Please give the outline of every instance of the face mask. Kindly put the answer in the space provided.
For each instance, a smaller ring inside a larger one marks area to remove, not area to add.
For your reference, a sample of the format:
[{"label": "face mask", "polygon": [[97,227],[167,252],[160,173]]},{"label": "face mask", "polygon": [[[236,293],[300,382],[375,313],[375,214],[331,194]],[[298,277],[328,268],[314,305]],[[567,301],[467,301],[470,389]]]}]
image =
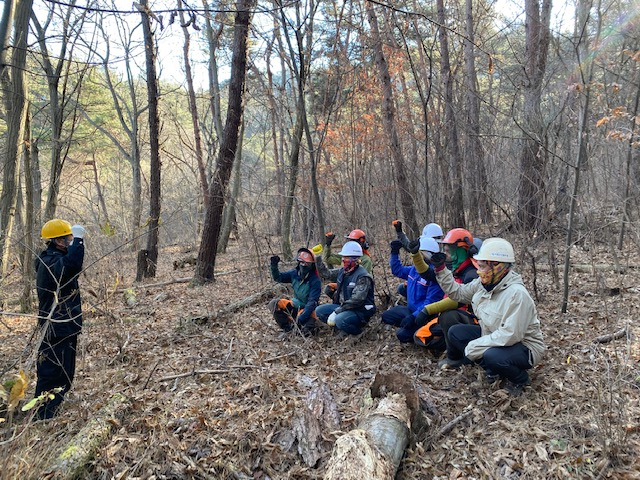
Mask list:
[{"label": "face mask", "polygon": [[298,264],[298,268],[301,275],[304,276],[309,273],[312,269],[312,266],[308,264],[299,262]]},{"label": "face mask", "polygon": [[349,273],[353,271],[358,265],[358,261],[359,260],[348,257],[344,257],[342,261],[343,268],[345,272]]}]

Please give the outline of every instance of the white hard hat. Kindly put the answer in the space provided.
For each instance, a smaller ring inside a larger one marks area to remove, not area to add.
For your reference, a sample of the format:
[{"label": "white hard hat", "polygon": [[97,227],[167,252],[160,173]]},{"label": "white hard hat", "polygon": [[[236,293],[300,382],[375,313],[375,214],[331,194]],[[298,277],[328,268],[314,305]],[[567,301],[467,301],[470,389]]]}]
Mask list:
[{"label": "white hard hat", "polygon": [[362,248],[358,242],[353,241],[349,241],[344,244],[341,251],[340,250],[339,255],[349,257],[361,257],[363,254]]},{"label": "white hard hat", "polygon": [[432,253],[436,253],[440,251],[439,244],[431,237],[426,236],[420,237],[420,242],[419,251],[427,251]]},{"label": "white hard hat", "polygon": [[515,262],[515,258],[513,246],[505,239],[495,237],[484,240],[478,254],[474,255],[474,260],[491,261],[509,263]]},{"label": "white hard hat", "polygon": [[435,237],[442,237],[443,235],[443,231],[439,224],[434,223],[430,223],[423,228],[422,234],[421,236],[434,238]]}]

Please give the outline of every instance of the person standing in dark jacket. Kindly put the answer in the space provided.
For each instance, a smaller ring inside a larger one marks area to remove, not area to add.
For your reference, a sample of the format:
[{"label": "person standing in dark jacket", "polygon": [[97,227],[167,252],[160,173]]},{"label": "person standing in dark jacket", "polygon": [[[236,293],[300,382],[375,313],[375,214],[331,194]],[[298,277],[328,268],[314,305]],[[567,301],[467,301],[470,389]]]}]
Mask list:
[{"label": "person standing in dark jacket", "polygon": [[[48,392],[54,395],[52,399],[48,399],[40,406],[35,415],[40,419],[49,419],[55,415],[67,392],[71,387],[75,372],[77,340],[82,328],[82,313],[78,279],[83,267],[85,229],[79,225],[72,226],[64,220],[55,219],[49,221],[42,227],[41,237],[46,240],[47,247],[36,259],[36,284],[39,303],[38,322],[43,334],[37,362],[37,380],[35,393],[36,397]],[[55,393],[53,389],[62,389]]]}]

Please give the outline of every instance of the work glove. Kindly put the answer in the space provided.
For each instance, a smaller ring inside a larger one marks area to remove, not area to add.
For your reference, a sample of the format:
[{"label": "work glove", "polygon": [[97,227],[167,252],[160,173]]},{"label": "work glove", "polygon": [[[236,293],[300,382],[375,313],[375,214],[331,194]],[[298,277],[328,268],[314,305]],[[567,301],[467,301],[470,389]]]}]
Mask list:
[{"label": "work glove", "polygon": [[420,244],[420,239],[416,239],[414,240],[413,240],[408,244],[407,249],[410,253],[414,254],[419,252]]},{"label": "work glove", "polygon": [[318,254],[322,253],[323,248],[321,244],[318,244],[311,248],[311,250],[315,256],[320,255]]},{"label": "work glove", "polygon": [[415,317],[411,314],[409,314],[401,320],[400,327],[401,328],[408,329],[412,329],[415,325]]},{"label": "work glove", "polygon": [[430,316],[425,309],[422,309],[415,318],[415,323],[419,328],[422,327],[427,324]]},{"label": "work glove", "polygon": [[337,314],[334,310],[329,316],[327,320],[327,325],[334,327],[336,324],[336,320]]},{"label": "work glove", "polygon": [[279,256],[275,255],[273,256],[271,256],[270,259],[271,265],[277,265],[280,261],[281,260]]},{"label": "work glove", "polygon": [[437,252],[432,255],[430,260],[432,265],[434,266],[434,270],[438,271],[444,268],[446,259],[446,254],[441,252]]},{"label": "work glove", "polygon": [[83,226],[76,224],[71,227],[71,232],[75,239],[76,238],[80,238],[82,239],[85,233],[85,229]]},{"label": "work glove", "polygon": [[394,240],[390,242],[391,254],[399,254],[400,251],[402,246],[402,242],[399,240]]},{"label": "work glove", "polygon": [[329,232],[325,234],[325,245],[329,247],[332,243],[335,238],[336,237],[334,233],[330,232]]},{"label": "work glove", "polygon": [[394,227],[396,232],[398,233],[402,233],[402,222],[398,220],[394,220],[392,223],[392,224]]}]

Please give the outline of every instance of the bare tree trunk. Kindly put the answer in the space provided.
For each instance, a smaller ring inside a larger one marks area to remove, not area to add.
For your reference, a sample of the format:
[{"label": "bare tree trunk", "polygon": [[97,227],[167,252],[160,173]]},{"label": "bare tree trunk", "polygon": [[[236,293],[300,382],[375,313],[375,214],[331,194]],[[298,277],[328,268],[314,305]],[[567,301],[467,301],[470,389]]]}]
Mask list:
[{"label": "bare tree trunk", "polygon": [[7,59],[8,57],[8,44],[10,39],[15,11],[16,0],[4,0],[4,5],[1,19],[0,20],[0,79],[5,75],[5,69],[8,63]]},{"label": "bare tree trunk", "polygon": [[252,10],[257,0],[238,0],[235,21],[232,55],[231,74],[229,85],[229,97],[226,121],[215,172],[210,187],[210,198],[207,206],[202,238],[195,270],[193,282],[197,284],[214,280],[214,270],[220,231],[222,214],[226,199],[226,193],[238,143],[238,137],[243,111],[243,103],[247,61],[248,41],[248,33]]},{"label": "bare tree trunk", "polygon": [[150,179],[149,183],[150,193],[148,227],[145,268],[141,271],[139,263],[136,278],[139,282],[143,277],[155,277],[158,257],[158,240],[159,234],[158,230],[161,210],[161,167],[159,147],[160,125],[158,106],[159,93],[158,88],[158,81],[156,71],[156,55],[154,34],[152,30],[147,0],[141,0],[141,11],[145,48],[147,92],[148,102],[149,136],[150,148]]},{"label": "bare tree trunk", "polygon": [[222,253],[226,252],[230,235],[236,222],[236,208],[241,185],[242,157],[242,152],[243,148],[245,124],[243,119],[241,123],[240,130],[238,137],[238,145],[233,167],[233,181],[231,194],[228,203],[225,204],[222,230],[220,236],[220,241],[218,247],[218,253]]},{"label": "bare tree trunk", "polygon": [[381,84],[383,92],[382,119],[388,136],[389,146],[392,156],[396,179],[400,193],[400,198],[404,222],[414,234],[419,234],[420,230],[417,223],[414,204],[414,200],[411,195],[403,155],[396,124],[394,102],[390,75],[387,62],[383,52],[377,18],[371,2],[367,1],[366,6],[367,14],[373,37],[373,47],[379,80]]},{"label": "bare tree trunk", "polygon": [[617,247],[620,250],[622,250],[627,225],[630,221],[630,217],[629,206],[631,198],[632,167],[636,148],[634,145],[634,140],[637,136],[637,118],[640,100],[640,82],[637,82],[638,87],[636,91],[633,113],[631,117],[631,125],[630,129],[631,133],[629,137],[627,152],[626,166],[625,185],[624,195],[622,209],[622,214],[620,230]]},{"label": "bare tree trunk", "polygon": [[447,203],[449,208],[449,223],[453,226],[464,228],[466,226],[463,191],[463,177],[462,172],[463,164],[460,150],[454,106],[453,85],[453,77],[450,66],[447,30],[443,27],[446,23],[443,0],[436,0],[439,26],[439,39],[441,59],[441,72],[444,90],[445,126],[447,141],[447,151],[449,155],[453,179],[451,197]]},{"label": "bare tree trunk", "polygon": [[491,222],[491,207],[489,201],[489,197],[484,190],[488,186],[487,177],[484,161],[484,153],[480,139],[480,109],[477,85],[477,76],[475,62],[475,42],[473,14],[473,0],[466,0],[466,37],[464,41],[465,75],[467,90],[466,96],[468,132],[465,138],[467,145],[466,150],[467,156],[466,161],[469,166],[468,171],[473,172],[473,180],[471,188],[472,196],[470,206],[476,217],[484,223]]},{"label": "bare tree trunk", "polygon": [[2,254],[2,279],[6,277],[13,230],[14,226],[17,197],[17,190],[20,159],[24,145],[24,135],[27,112],[27,87],[25,75],[26,67],[27,40],[29,19],[32,11],[32,0],[20,0],[17,5],[14,20],[13,28],[15,45],[12,56],[12,64],[9,70],[11,92],[6,94],[9,105],[7,120],[7,134],[6,138],[3,177],[3,186],[0,198],[0,227],[2,231],[0,242]]},{"label": "bare tree trunk", "polygon": [[208,12],[205,16],[206,22],[206,33],[209,57],[208,64],[210,101],[214,126],[218,142],[220,142],[223,134],[222,117],[220,102],[220,90],[218,76],[217,60],[216,55],[219,43],[219,39],[223,30],[224,22],[220,22],[219,28],[214,30],[210,15],[210,9],[207,1],[203,0],[203,5]]},{"label": "bare tree trunk", "polygon": [[183,53],[189,105],[189,109],[192,121],[192,125],[194,137],[194,147],[200,180],[204,205],[207,203],[208,191],[208,183],[203,156],[201,135],[199,121],[198,111],[189,54],[190,42],[189,24],[184,20],[183,4],[182,0],[177,1],[180,20],[184,36]]},{"label": "bare tree trunk", "polygon": [[[580,0],[578,7],[578,18],[580,35],[577,41],[576,49],[578,53],[577,64],[580,69],[584,86],[583,93],[584,102],[582,106],[579,129],[578,150],[575,168],[574,188],[570,206],[565,251],[564,263],[562,313],[567,313],[569,290],[569,273],[571,253],[574,216],[580,190],[580,171],[585,169],[588,161],[587,149],[589,140],[589,127],[588,120],[590,111],[591,89],[594,73],[594,60],[590,53],[590,40],[588,36],[588,22],[593,4],[593,0]],[[597,46],[599,42],[602,23],[600,0],[598,0],[597,13],[597,27],[594,42]],[[586,71],[581,70],[583,65]]]},{"label": "bare tree trunk", "polygon": [[[281,120],[278,115],[278,110],[275,97],[275,88],[271,66],[271,54],[275,38],[268,42],[265,52],[265,56],[267,80],[267,91],[273,151],[273,159],[275,170],[275,177],[278,197],[277,198],[278,214],[276,219],[276,234],[281,234],[282,230],[282,221],[284,209],[285,178],[282,152],[279,146],[278,125],[281,125]],[[279,30],[274,17],[274,37],[278,34]],[[280,127],[280,132],[282,135],[282,130]]]},{"label": "bare tree trunk", "polygon": [[[123,46],[125,53],[125,72],[127,80],[126,84],[128,97],[128,103],[118,92],[112,78],[113,73],[110,67],[111,61],[109,43],[109,36],[110,32],[106,32],[102,23],[98,23],[98,28],[104,41],[104,53],[101,54],[103,77],[112,100],[115,114],[120,126],[120,131],[127,135],[128,145],[121,142],[118,135],[108,130],[105,126],[91,118],[87,112],[82,111],[85,117],[92,125],[103,133],[115,146],[121,154],[129,163],[131,167],[132,182],[131,186],[132,204],[130,221],[131,235],[131,251],[137,251],[140,247],[140,227],[142,212],[142,178],[140,162],[139,131],[139,119],[145,109],[139,106],[136,91],[136,80],[131,67],[132,57],[130,50],[131,37],[125,38],[130,42]],[[120,32],[124,39],[127,34]]]},{"label": "bare tree trunk", "polygon": [[99,204],[105,219],[105,226],[110,227],[111,223],[109,217],[108,212],[102,191],[102,188],[99,181],[97,162],[96,156],[94,151],[93,155],[92,162],[91,161],[94,177],[94,181]]},{"label": "bare tree trunk", "polygon": [[34,242],[35,218],[36,206],[34,202],[35,195],[34,194],[35,189],[31,145],[31,117],[30,110],[27,106],[27,111],[24,132],[24,143],[25,147],[23,157],[24,181],[25,194],[24,231],[24,245],[22,261],[22,273],[23,287],[22,294],[20,298],[21,311],[26,313],[32,311],[33,305],[32,287],[35,281],[34,254],[35,247]]},{"label": "bare tree trunk", "polygon": [[[40,23],[36,15],[32,15],[32,23],[37,34],[42,66],[47,78],[47,84],[49,95],[49,108],[51,131],[51,159],[49,185],[44,215],[47,220],[54,217],[56,213],[62,172],[70,144],[69,139],[63,139],[63,129],[65,122],[69,117],[64,110],[70,103],[70,96],[79,95],[82,84],[81,80],[72,84],[68,81],[69,77],[69,70],[73,62],[68,61],[67,57],[72,57],[74,48],[73,35],[81,30],[84,18],[83,14],[73,18],[75,0],[67,6],[67,10],[62,14],[62,32],[60,36],[59,51],[54,55],[49,54],[47,27],[51,25],[56,14],[56,5],[51,5],[44,28]],[[70,138],[73,134],[74,126],[69,134]],[[77,116],[71,116],[75,121]]]},{"label": "bare tree trunk", "polygon": [[543,201],[545,193],[545,172],[543,145],[543,138],[544,131],[542,115],[540,108],[542,93],[542,83],[546,68],[550,35],[549,27],[551,10],[551,0],[542,0],[542,6],[539,0],[525,0],[525,10],[526,18],[525,25],[526,37],[524,75],[523,126],[525,137],[520,162],[521,175],[518,205],[518,227],[525,229],[537,229],[542,221]]},{"label": "bare tree trunk", "polygon": [[[308,73],[308,64],[310,52],[303,47],[303,39],[300,32],[301,26],[295,30],[297,48],[297,52],[293,48],[287,27],[288,23],[283,9],[280,9],[282,25],[289,51],[293,72],[296,80],[297,90],[296,127],[294,131],[289,159],[290,175],[286,193],[283,213],[281,249],[284,258],[292,258],[291,237],[291,228],[293,211],[300,160],[300,151],[302,139],[306,123],[305,89]],[[312,30],[313,18],[314,10],[308,17],[308,29]],[[296,17],[300,20],[299,4],[296,4]],[[312,151],[313,145],[308,133],[308,140]],[[294,61],[297,53],[298,62]],[[313,4],[309,7],[313,10]]]}]

